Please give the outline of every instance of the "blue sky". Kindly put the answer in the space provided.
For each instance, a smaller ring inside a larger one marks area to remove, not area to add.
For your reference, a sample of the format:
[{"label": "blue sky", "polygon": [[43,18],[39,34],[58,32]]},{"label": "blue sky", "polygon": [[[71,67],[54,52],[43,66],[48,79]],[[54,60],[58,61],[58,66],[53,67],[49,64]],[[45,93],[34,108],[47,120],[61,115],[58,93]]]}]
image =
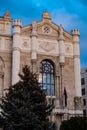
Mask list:
[{"label": "blue sky", "polygon": [[59,25],[62,24],[65,30],[67,30],[69,32],[73,29],[79,29],[80,31],[80,44],[81,64],[81,68],[87,66],[87,0],[0,0],[0,16],[2,16],[6,10],[9,10],[13,19],[21,19],[24,26],[30,23],[34,20],[38,21],[41,20],[41,16],[44,11],[44,10],[48,10],[50,13],[52,17],[53,22],[54,22]]}]

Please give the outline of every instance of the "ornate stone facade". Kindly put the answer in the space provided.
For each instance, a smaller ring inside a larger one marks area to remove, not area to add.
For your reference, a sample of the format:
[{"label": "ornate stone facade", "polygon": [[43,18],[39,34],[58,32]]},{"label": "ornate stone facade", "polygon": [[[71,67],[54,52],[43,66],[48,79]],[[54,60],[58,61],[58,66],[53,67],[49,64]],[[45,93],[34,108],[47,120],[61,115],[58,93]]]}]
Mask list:
[{"label": "ornate stone facade", "polygon": [[[77,115],[82,115],[81,98],[81,89],[80,78],[80,74],[79,43],[79,30],[73,30],[72,33],[69,33],[63,29],[62,25],[57,25],[53,23],[50,14],[46,11],[45,11],[42,16],[42,20],[39,22],[33,21],[32,24],[23,27],[21,22],[22,21],[18,20],[11,21],[10,13],[6,12],[4,16],[0,18],[0,69],[0,81],[0,97],[1,95],[2,97],[4,88],[6,88],[15,83],[19,81],[18,73],[21,72],[22,68],[25,64],[28,64],[33,72],[37,72],[39,76],[40,72],[40,63],[43,61],[49,61],[47,62],[54,66],[53,67],[54,85],[53,83],[54,89],[54,95],[47,95],[47,101],[52,101],[54,105],[54,107],[52,115],[52,121],[54,121],[58,127],[62,120],[69,117]],[[13,23],[13,34],[10,34],[10,25],[12,21]],[[65,96],[67,96],[67,106],[65,103]],[[44,65],[48,67],[48,64]],[[63,91],[66,90],[66,92]],[[51,83],[50,86],[52,85]]]}]

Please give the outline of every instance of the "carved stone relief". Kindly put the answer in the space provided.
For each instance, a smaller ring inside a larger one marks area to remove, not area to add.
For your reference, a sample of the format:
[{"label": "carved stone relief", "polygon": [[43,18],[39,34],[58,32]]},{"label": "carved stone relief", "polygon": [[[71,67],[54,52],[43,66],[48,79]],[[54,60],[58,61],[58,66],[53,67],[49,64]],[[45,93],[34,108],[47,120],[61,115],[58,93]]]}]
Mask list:
[{"label": "carved stone relief", "polygon": [[12,43],[10,39],[6,39],[5,42],[5,49],[11,49],[12,48],[12,44],[10,43]]},{"label": "carved stone relief", "polygon": [[43,41],[39,41],[39,50],[46,51],[46,52],[50,52],[54,51],[55,52],[57,48],[56,46],[58,45],[55,43]]},{"label": "carved stone relief", "polygon": [[23,38],[22,45],[22,49],[29,49],[29,39],[27,38]]},{"label": "carved stone relief", "polygon": [[70,44],[65,44],[65,54],[68,55],[73,55],[73,46]]},{"label": "carved stone relief", "polygon": [[75,109],[78,110],[82,110],[83,105],[82,98],[83,97],[75,97],[74,99]]},{"label": "carved stone relief", "polygon": [[23,48],[27,48],[28,46],[27,42],[25,42],[27,41],[23,42],[23,46],[22,44]]},{"label": "carved stone relief", "polygon": [[48,25],[46,24],[42,26],[42,32],[45,34],[51,34],[52,32],[52,28]]}]

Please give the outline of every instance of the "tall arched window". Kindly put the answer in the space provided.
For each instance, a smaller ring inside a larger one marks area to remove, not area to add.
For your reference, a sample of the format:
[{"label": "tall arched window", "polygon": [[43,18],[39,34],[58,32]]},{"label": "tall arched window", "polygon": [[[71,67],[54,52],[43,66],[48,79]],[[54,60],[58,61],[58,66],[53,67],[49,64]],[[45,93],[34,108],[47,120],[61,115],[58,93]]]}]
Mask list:
[{"label": "tall arched window", "polygon": [[39,81],[41,87],[46,93],[46,95],[51,96],[52,95],[53,97],[54,93],[55,86],[54,75],[54,67],[52,63],[48,60],[43,60],[40,64],[40,68]]}]

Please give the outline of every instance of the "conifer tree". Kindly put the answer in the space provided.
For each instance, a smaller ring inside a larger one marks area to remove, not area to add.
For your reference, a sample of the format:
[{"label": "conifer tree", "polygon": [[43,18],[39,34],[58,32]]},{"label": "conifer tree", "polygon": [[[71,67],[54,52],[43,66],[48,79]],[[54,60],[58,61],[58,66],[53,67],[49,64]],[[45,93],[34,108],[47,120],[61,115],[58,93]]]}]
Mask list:
[{"label": "conifer tree", "polygon": [[51,106],[47,105],[46,98],[46,96],[44,92],[39,85],[37,78],[37,75],[31,72],[29,67],[27,65],[22,69],[23,73],[18,75],[20,76],[20,81],[14,85],[10,86],[6,95],[2,98],[0,106],[1,110],[0,119],[1,128],[2,126],[3,130],[50,130],[49,125],[48,116],[50,113],[50,107]]}]

